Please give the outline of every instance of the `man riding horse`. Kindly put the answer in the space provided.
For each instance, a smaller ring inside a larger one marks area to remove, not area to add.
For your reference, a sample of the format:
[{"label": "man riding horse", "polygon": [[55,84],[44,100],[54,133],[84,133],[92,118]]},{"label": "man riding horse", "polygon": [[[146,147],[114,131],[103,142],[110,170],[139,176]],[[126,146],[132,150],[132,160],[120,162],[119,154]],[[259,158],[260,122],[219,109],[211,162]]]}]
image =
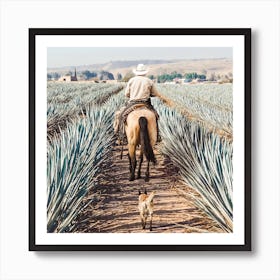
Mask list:
[{"label": "man riding horse", "polygon": [[[154,108],[151,103],[151,97],[162,97],[155,86],[154,82],[145,75],[149,72],[144,64],[138,64],[136,68],[132,72],[136,75],[129,80],[127,86],[125,90],[125,96],[129,98],[129,101],[126,107],[121,108],[121,110],[116,113],[115,120],[115,130],[118,135],[122,138],[123,134],[123,127],[127,117],[129,113],[143,106],[154,112],[157,121],[158,119],[158,114]],[[160,141],[158,125],[157,123],[157,141]]]}]

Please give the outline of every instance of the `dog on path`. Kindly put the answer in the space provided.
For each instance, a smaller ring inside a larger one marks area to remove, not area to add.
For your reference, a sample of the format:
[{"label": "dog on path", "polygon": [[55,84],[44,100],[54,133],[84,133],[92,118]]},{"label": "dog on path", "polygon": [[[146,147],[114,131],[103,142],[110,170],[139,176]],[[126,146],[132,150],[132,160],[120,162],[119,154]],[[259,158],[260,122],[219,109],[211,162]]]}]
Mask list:
[{"label": "dog on path", "polygon": [[138,207],[140,214],[142,226],[143,229],[145,229],[148,217],[150,217],[150,231],[152,231],[152,227],[153,209],[153,199],[155,195],[155,191],[151,192],[148,196],[146,189],[145,189],[144,193],[141,193],[140,189],[139,192],[139,202]]}]

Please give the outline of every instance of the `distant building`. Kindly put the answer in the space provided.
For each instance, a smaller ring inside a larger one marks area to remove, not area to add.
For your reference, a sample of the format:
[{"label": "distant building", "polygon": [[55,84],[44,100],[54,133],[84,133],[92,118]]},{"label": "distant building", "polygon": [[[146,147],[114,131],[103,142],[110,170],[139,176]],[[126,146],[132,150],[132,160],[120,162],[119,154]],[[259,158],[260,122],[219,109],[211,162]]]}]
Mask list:
[{"label": "distant building", "polygon": [[75,73],[73,77],[71,74],[67,74],[63,76],[60,77],[58,81],[64,82],[68,82],[77,81],[77,77],[76,68],[75,69]]}]

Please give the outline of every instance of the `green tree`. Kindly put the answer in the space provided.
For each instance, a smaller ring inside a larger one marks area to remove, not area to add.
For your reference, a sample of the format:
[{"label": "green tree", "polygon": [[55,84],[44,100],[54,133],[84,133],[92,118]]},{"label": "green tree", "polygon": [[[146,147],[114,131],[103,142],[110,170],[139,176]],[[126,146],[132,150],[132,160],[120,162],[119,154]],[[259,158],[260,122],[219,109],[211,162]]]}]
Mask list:
[{"label": "green tree", "polygon": [[53,72],[53,77],[56,81],[57,80],[62,76],[56,72],[54,74]]},{"label": "green tree", "polygon": [[58,80],[60,78],[60,74],[59,74],[56,72],[52,72],[47,74],[47,79],[49,80],[53,80],[51,79],[55,80]]},{"label": "green tree", "polygon": [[93,72],[88,71],[90,70],[86,70],[82,72],[82,76],[83,75],[85,80],[88,80],[92,78],[97,77],[97,73]]},{"label": "green tree", "polygon": [[202,74],[199,74],[198,77],[199,79],[204,80],[206,79],[206,75]]},{"label": "green tree", "polygon": [[185,74],[185,78],[190,80],[197,79],[198,78],[198,74],[195,72],[190,72],[192,73],[187,73]]},{"label": "green tree", "polygon": [[114,77],[112,73],[105,71],[102,70],[99,75],[99,79],[102,80],[114,80]]},{"label": "green tree", "polygon": [[117,80],[120,81],[122,80],[122,77],[121,73],[117,73]]}]

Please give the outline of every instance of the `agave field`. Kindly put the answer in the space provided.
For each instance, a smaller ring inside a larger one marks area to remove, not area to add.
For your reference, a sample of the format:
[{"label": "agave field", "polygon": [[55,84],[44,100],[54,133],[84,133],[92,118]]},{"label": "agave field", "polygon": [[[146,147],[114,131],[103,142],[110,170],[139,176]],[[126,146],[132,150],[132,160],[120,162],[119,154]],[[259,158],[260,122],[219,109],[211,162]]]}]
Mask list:
[{"label": "agave field", "polygon": [[72,119],[78,115],[84,114],[88,105],[96,104],[94,105],[101,105],[114,94],[118,92],[123,88],[123,84],[115,85],[106,84],[84,83],[69,84],[57,83],[48,83],[48,87],[47,90],[48,94],[47,101],[48,106],[47,111],[47,119],[48,137],[52,137],[55,132],[62,128],[66,127],[68,122]]},{"label": "agave field", "polygon": [[[118,109],[124,98],[120,91],[123,87],[121,85],[115,86],[88,84],[67,84],[51,83],[48,88],[48,110],[47,114],[48,130],[47,165],[47,194],[48,198],[47,205],[47,218],[48,222],[47,229],[48,232],[67,232],[75,230],[75,220],[78,215],[94,198],[94,196],[86,203],[85,198],[89,191],[94,185],[94,181],[98,173],[99,167],[109,152],[114,140],[114,135],[112,126],[112,122],[114,111]],[[54,129],[48,129],[51,127],[57,127]]]},{"label": "agave field", "polygon": [[[222,228],[226,232],[232,232],[233,228],[232,179],[233,170],[232,165],[232,84],[224,84],[220,85],[213,84],[199,85],[178,86],[164,85],[159,88],[160,92],[167,98],[167,102],[173,106],[165,106],[161,101],[153,102],[160,115],[160,130],[163,138],[162,151],[167,156],[179,167],[181,178],[187,185],[195,189],[201,195],[198,197],[193,197],[198,207],[202,210]],[[185,193],[186,200],[191,194]],[[221,134],[221,130],[225,132]]]},{"label": "agave field", "polygon": [[190,119],[194,119],[202,125],[225,135],[229,138],[232,138],[232,122],[233,118],[232,103],[232,84],[223,84],[219,85],[215,84],[200,84],[196,85],[190,85],[186,86],[178,85],[163,85],[159,87],[160,92],[166,97],[172,100],[174,106],[178,109]]},{"label": "agave field", "polygon": [[[74,232],[78,225],[77,218],[87,206],[95,204],[95,186],[102,171],[102,165],[110,158],[115,140],[113,129],[114,112],[120,108],[125,102],[123,89],[125,85],[121,84],[110,84],[79,83],[48,83],[48,112],[47,187],[47,221],[47,232]],[[232,175],[232,88],[232,84],[163,85],[159,84],[158,88],[165,99],[153,99],[152,101],[160,116],[159,124],[162,141],[157,149],[179,168],[179,174],[181,182],[195,190],[198,195],[193,195],[182,190],[181,195],[187,199],[193,199],[198,207],[225,232],[233,232]]]}]

